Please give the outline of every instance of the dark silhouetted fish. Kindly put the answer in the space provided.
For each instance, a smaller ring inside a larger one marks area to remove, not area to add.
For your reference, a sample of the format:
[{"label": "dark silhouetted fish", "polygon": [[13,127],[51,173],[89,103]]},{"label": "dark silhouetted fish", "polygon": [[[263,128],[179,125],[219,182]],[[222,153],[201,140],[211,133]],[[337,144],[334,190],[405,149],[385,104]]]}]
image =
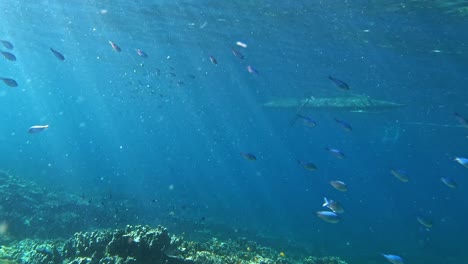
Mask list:
[{"label": "dark silhouetted fish", "polygon": [[10,49],[10,50],[14,48],[13,44],[8,41],[4,40],[0,40],[0,41],[5,48]]},{"label": "dark silhouetted fish", "polygon": [[16,56],[13,54],[9,52],[0,51],[2,55],[3,55],[5,59],[12,61],[16,61]]},{"label": "dark silhouetted fish", "polygon": [[317,125],[316,121],[315,121],[311,118],[306,116],[300,115],[302,114],[297,114],[297,118],[299,118],[303,120],[303,124],[306,126],[311,127],[315,127]]},{"label": "dark silhouetted fish", "polygon": [[342,89],[347,90],[349,90],[349,85],[345,82],[339,79],[332,77],[333,76],[328,76],[328,79],[332,81],[335,85]]},{"label": "dark silhouetted fish", "polygon": [[235,56],[240,59],[242,60],[244,59],[244,55],[240,52],[233,48],[232,47],[232,52],[234,55]]},{"label": "dark silhouetted fish", "polygon": [[297,160],[296,160],[298,164],[302,166],[305,169],[310,171],[314,171],[317,170],[317,166],[314,163],[305,161]]},{"label": "dark silhouetted fish", "polygon": [[257,159],[255,155],[251,153],[247,153],[243,152],[241,153],[240,153],[242,157],[243,157],[248,160],[252,161],[256,161]]},{"label": "dark silhouetted fish", "polygon": [[113,42],[111,41],[109,41],[109,43],[114,50],[114,51],[119,52],[121,52],[121,48]]},{"label": "dark silhouetted fish", "polygon": [[209,58],[212,64],[217,65],[218,63],[216,59],[217,58],[212,57],[214,56],[209,56]]},{"label": "dark silhouetted fish", "polygon": [[136,51],[139,56],[144,58],[148,58],[147,52],[146,54],[144,51],[143,51],[139,49],[136,50]]},{"label": "dark silhouetted fish", "polygon": [[342,120],[336,119],[338,118],[334,118],[335,122],[336,122],[345,130],[351,132],[352,130],[352,126],[348,123]]},{"label": "dark silhouetted fish", "polygon": [[18,85],[18,83],[14,80],[13,79],[0,77],[0,81],[1,80],[7,85],[11,87],[17,87]]},{"label": "dark silhouetted fish", "polygon": [[65,59],[64,55],[57,51],[52,48],[50,48],[51,52],[55,55],[55,57],[62,61],[66,60]]}]

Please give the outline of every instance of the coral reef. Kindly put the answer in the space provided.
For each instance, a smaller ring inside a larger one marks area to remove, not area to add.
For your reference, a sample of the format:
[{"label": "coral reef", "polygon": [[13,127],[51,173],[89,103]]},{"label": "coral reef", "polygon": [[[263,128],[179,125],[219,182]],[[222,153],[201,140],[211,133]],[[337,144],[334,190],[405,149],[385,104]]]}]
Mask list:
[{"label": "coral reef", "polygon": [[66,263],[73,264],[128,264],[132,263],[153,264],[290,264],[294,263],[305,264],[345,264],[347,263],[335,257],[315,258],[317,257],[296,258],[290,257],[285,254],[244,239],[221,241],[215,238],[203,243],[188,241],[174,235],[170,236],[166,228],[160,226],[153,228],[146,226],[128,226],[122,229],[110,230],[98,230],[93,232],[77,233],[68,240],[32,240],[28,239],[13,243],[9,246],[0,247],[0,263],[16,263],[33,264],[37,263],[58,264]]},{"label": "coral reef", "polygon": [[[110,227],[109,218],[109,206],[101,206],[103,204],[93,203],[86,199],[71,194],[50,192],[45,188],[34,183],[13,176],[5,172],[0,172],[0,195],[2,198],[0,201],[0,224],[5,227],[0,238],[0,242],[8,242],[8,238],[13,238],[17,239],[26,238],[54,238],[66,236],[67,237],[78,231],[96,228],[103,228]],[[113,217],[113,224],[119,224],[122,226],[129,221],[129,217],[127,218],[123,217],[119,218]]]}]

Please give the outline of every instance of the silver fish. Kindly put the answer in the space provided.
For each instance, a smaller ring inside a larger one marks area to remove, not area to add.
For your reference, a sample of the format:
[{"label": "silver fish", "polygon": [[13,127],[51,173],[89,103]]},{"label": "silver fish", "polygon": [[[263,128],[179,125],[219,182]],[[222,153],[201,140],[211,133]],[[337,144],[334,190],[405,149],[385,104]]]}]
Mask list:
[{"label": "silver fish", "polygon": [[324,199],[323,207],[326,207],[333,211],[335,213],[344,213],[344,209],[339,202],[337,202],[333,200],[328,200],[325,196]]},{"label": "silver fish", "polygon": [[28,129],[28,133],[35,134],[33,133],[38,133],[43,131],[49,127],[49,125],[34,125],[36,126],[32,126]]},{"label": "silver fish", "polygon": [[337,190],[342,192],[346,192],[348,190],[347,186],[344,182],[340,181],[330,181],[330,184]]},{"label": "silver fish", "polygon": [[328,211],[317,211],[316,213],[317,217],[318,217],[324,221],[328,222],[329,223],[338,223],[340,220],[340,218],[336,213]]}]

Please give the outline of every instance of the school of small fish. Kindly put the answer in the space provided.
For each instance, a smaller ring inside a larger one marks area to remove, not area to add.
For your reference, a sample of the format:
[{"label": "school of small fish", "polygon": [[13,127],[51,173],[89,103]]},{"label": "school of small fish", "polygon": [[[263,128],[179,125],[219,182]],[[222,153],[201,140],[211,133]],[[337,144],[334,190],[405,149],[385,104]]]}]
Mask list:
[{"label": "school of small fish", "polygon": [[[324,197],[323,207],[329,210],[324,210],[316,211],[316,216],[320,219],[326,222],[335,224],[341,221],[339,214],[344,214],[345,211],[340,202]],[[11,52],[15,47],[9,40],[0,40],[1,45],[7,50],[0,50],[2,57],[6,60],[13,62],[17,61],[16,55]],[[293,125],[298,119],[302,121],[305,126],[312,128],[317,127],[317,122],[313,119],[300,113],[303,107],[301,107],[290,124]],[[408,182],[410,178],[405,170],[398,168],[390,168],[390,174],[400,181],[404,183]],[[350,86],[344,81],[329,74],[328,79],[334,85],[342,90],[346,91],[350,90]],[[333,180],[329,182],[331,187],[340,192],[348,192],[348,187],[346,183],[340,180]],[[312,161],[296,160],[298,165],[308,171],[315,171],[319,168]],[[333,118],[336,125],[345,131],[349,132],[353,131],[352,125],[343,119]],[[388,254],[380,254],[391,263],[396,264],[403,264],[403,258],[397,255]],[[37,134],[49,129],[49,125],[33,125],[28,129],[28,133],[33,134]],[[419,224],[428,229],[432,228],[433,224],[431,219],[424,216],[418,216],[416,219]],[[326,147],[325,150],[333,156],[339,159],[344,159],[346,156],[342,151],[336,148]],[[453,189],[458,187],[457,183],[450,177],[444,176],[439,179],[446,186]],[[8,77],[0,77],[0,79],[7,87],[17,87],[18,83],[15,79]],[[454,116],[461,126],[468,128],[468,119],[455,112]],[[258,161],[257,156],[250,152],[241,152],[240,154],[245,160],[252,161]],[[463,167],[468,168],[468,158],[459,156],[454,158],[454,161]],[[65,61],[65,57],[61,52],[54,48],[49,49],[57,60],[61,61]],[[240,61],[244,61],[245,57],[240,50],[231,47],[232,54]],[[259,71],[251,65],[248,65],[244,67],[250,75],[259,76]],[[113,50],[118,53],[122,52],[121,47],[114,42],[109,40],[108,42]],[[145,59],[149,58],[148,54],[144,51],[138,48],[134,50],[138,56]],[[213,65],[218,66],[218,61],[212,54],[207,57]],[[244,49],[248,47],[246,43],[238,41],[234,43],[239,47]],[[161,70],[157,69],[154,71],[158,76]],[[178,86],[184,85],[184,81],[179,81]],[[170,72],[171,76],[176,77],[175,72]],[[196,78],[192,74],[190,78]],[[306,99],[303,106],[307,103]]]}]

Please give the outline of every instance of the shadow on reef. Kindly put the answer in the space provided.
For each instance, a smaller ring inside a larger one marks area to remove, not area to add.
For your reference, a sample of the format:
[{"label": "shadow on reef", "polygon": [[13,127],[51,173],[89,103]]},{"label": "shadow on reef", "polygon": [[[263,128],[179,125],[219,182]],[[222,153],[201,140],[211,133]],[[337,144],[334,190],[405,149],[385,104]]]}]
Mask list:
[{"label": "shadow on reef", "polygon": [[33,264],[37,263],[54,264],[68,263],[73,264],[105,264],[128,264],[132,263],[151,264],[263,264],[345,264],[347,263],[335,257],[326,257],[322,258],[308,257],[301,259],[294,259],[272,249],[258,245],[254,242],[243,239],[235,241],[229,240],[224,242],[214,238],[209,241],[202,243],[187,241],[180,237],[170,236],[166,228],[160,226],[154,229],[147,226],[128,226],[124,228],[115,230],[101,230],[83,233],[77,233],[71,238],[65,241],[61,240],[47,240],[43,241],[26,239],[0,248],[0,263],[18,263]]},{"label": "shadow on reef", "polygon": [[122,215],[118,217],[110,216],[110,212],[106,207],[90,203],[80,197],[66,193],[61,194],[59,193],[49,192],[46,188],[38,186],[37,184],[20,179],[5,172],[0,172],[0,210],[0,221],[5,230],[0,238],[0,242],[10,239],[37,238],[54,238],[66,236],[67,237],[78,231],[88,230],[94,228],[110,228],[109,219],[112,219],[112,224],[123,226],[130,221],[130,216]]}]

